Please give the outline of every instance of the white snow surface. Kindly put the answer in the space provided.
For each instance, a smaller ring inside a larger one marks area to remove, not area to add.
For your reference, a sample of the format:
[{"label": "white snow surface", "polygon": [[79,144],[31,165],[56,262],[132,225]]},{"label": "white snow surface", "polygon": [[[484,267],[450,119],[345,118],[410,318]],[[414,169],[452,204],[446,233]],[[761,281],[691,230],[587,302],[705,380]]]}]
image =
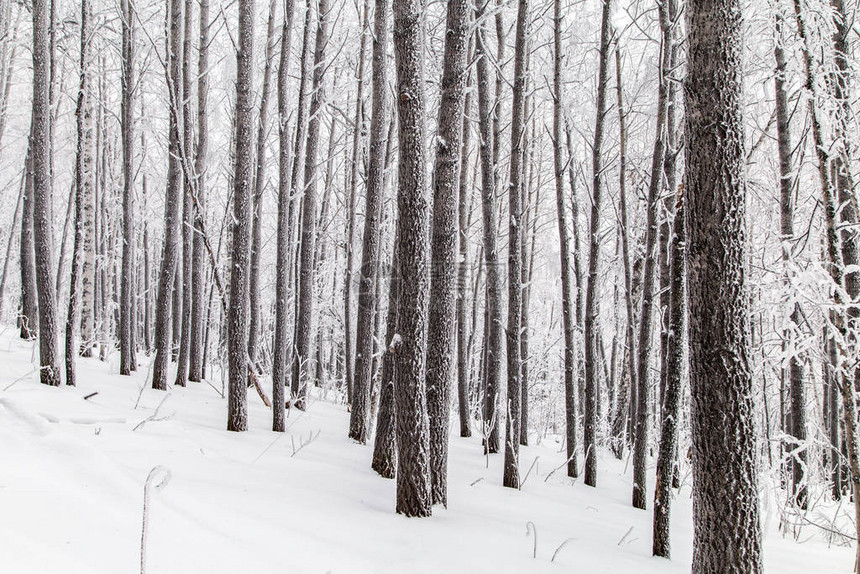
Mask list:
[{"label": "white snow surface", "polygon": [[[150,495],[146,571],[150,573],[269,573],[412,573],[689,572],[692,548],[692,519],[688,473],[673,506],[672,561],[651,557],[651,511],[634,510],[630,504],[632,467],[601,452],[598,489],[564,476],[564,456],[555,437],[520,451],[525,469],[539,458],[520,492],[501,487],[502,454],[483,457],[480,436],[462,440],[452,420],[448,510],[436,506],[432,518],[412,519],[395,514],[395,481],[382,479],[370,467],[373,445],[359,445],[347,438],[349,414],[333,395],[315,397],[306,413],[288,412],[286,434],[271,432],[271,413],[250,388],[248,433],[226,432],[226,402],[213,387],[221,388],[220,378],[162,392],[149,389],[147,376],[151,358],[141,355],[140,371],[130,377],[118,376],[118,353],[106,361],[78,359],[79,387],[46,388],[37,381],[38,350],[6,327],[0,340],[0,571],[12,573],[127,573],[139,571],[144,481],[152,468],[161,464],[171,472],[170,483]],[[853,549],[829,545],[812,530],[803,530],[802,543],[780,533],[773,505],[764,505],[765,567],[772,573],[851,572]],[[534,538],[526,533],[529,520],[537,527],[537,558],[533,558]],[[553,552],[569,539],[552,563]],[[298,447],[319,432],[303,449]]]}]

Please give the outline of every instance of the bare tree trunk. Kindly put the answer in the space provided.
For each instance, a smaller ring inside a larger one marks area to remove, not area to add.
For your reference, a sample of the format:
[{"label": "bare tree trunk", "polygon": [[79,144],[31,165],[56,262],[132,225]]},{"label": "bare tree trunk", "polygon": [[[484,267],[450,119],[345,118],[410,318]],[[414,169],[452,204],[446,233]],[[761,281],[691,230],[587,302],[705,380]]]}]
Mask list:
[{"label": "bare tree trunk", "polygon": [[[615,52],[616,76],[616,90],[619,114],[619,164],[620,168],[619,183],[619,221],[621,240],[621,254],[623,265],[625,288],[625,301],[627,317],[625,332],[626,351],[624,355],[624,365],[626,369],[622,369],[622,375],[626,374],[627,383],[626,392],[623,396],[624,400],[619,400],[616,418],[620,421],[620,416],[628,407],[637,387],[636,352],[636,342],[634,334],[636,317],[633,296],[632,278],[633,274],[631,266],[629,236],[630,238],[627,193],[627,139],[626,118],[621,79],[621,54],[617,45]],[[614,441],[613,450],[619,459],[623,454],[626,438],[623,432],[619,434],[613,432]]]},{"label": "bare tree trunk", "polygon": [[121,0],[123,70],[122,81],[122,111],[123,195],[123,240],[120,307],[120,375],[130,375],[136,368],[134,361],[133,337],[134,265],[135,258],[134,209],[134,116],[133,112],[135,79],[135,36],[133,0]]},{"label": "bare tree trunk", "polygon": [[90,59],[91,25],[92,15],[89,0],[81,0],[80,77],[76,113],[77,135],[77,146],[75,178],[75,216],[74,237],[69,298],[65,335],[65,353],[66,385],[76,385],[75,358],[79,351],[75,341],[75,334],[79,319],[79,313],[82,253],[84,232],[82,217],[85,198],[92,193],[93,179],[93,162],[92,117],[89,57]]},{"label": "bare tree trunk", "polygon": [[425,167],[426,115],[424,55],[426,38],[424,34],[425,4],[423,0],[393,0],[394,48],[397,69],[396,94],[399,123],[399,159],[398,206],[399,262],[397,272],[399,280],[399,301],[396,333],[394,338],[396,418],[398,458],[396,512],[410,516],[429,516],[432,510],[431,481],[429,473],[429,436],[425,381],[425,357],[429,295],[429,254],[430,204]]},{"label": "bare tree trunk", "polygon": [[483,0],[476,11],[476,68],[478,89],[479,111],[480,149],[482,180],[483,246],[486,271],[486,286],[487,308],[484,378],[483,430],[486,452],[498,453],[499,445],[497,407],[499,388],[501,383],[502,339],[502,312],[500,267],[498,259],[495,205],[496,199],[495,171],[492,118],[489,69],[487,61],[489,57],[484,19],[488,0]]},{"label": "bare tree trunk", "polygon": [[[354,384],[355,372],[359,367],[359,361],[365,363],[369,361],[369,357],[353,358],[354,344],[352,322],[352,277],[353,273],[356,195],[359,173],[358,168],[364,135],[364,123],[363,119],[364,97],[365,57],[370,1],[365,0],[361,23],[361,36],[357,67],[357,87],[353,128],[353,141],[350,174],[346,240],[346,271],[344,277],[344,341],[345,383],[348,401],[352,407],[350,421],[350,437],[362,443],[366,442],[368,418],[367,407],[371,386],[366,378],[360,391],[364,395],[358,398],[358,410],[354,406]],[[372,279],[375,275],[375,270],[362,267],[360,274],[360,281],[371,278],[369,282],[370,293],[373,293]],[[376,212],[366,211],[365,230],[370,218],[377,218]],[[379,129],[384,137],[385,124],[380,124]],[[370,327],[366,323],[363,328],[366,336]],[[356,426],[353,433],[353,424],[364,425],[363,429]],[[376,158],[377,164],[384,161],[384,158]],[[367,308],[363,320],[368,321]],[[362,254],[362,266],[367,261]],[[362,424],[354,417],[362,417]],[[385,66],[384,55],[380,66]],[[368,188],[366,193],[369,198],[371,193]],[[359,289],[363,289],[365,285],[360,283]],[[383,142],[380,154],[385,147]],[[377,176],[368,174],[368,178]],[[371,225],[378,224],[374,220]],[[369,247],[365,242],[365,250]],[[371,155],[370,161],[375,161]]]},{"label": "bare tree trunk", "polygon": [[[812,64],[811,49],[799,0],[794,0],[794,8],[798,33],[804,43],[802,51],[805,73],[805,89],[813,96],[808,99],[808,107],[817,157],[825,219],[825,233],[830,275],[835,287],[833,294],[834,303],[838,308],[844,304],[842,290],[846,291],[848,296],[856,300],[860,286],[857,272],[845,273],[843,266],[857,262],[857,244],[850,228],[856,225],[857,214],[853,207],[853,201],[846,201],[846,191],[853,189],[849,167],[843,163],[839,152],[844,153],[843,141],[837,142],[837,154],[835,166],[831,166],[830,150],[823,141],[822,126],[816,104],[817,91]],[[835,340],[844,340],[848,329],[842,312],[834,311],[831,322],[835,331],[831,336],[835,351],[836,383],[842,396],[844,435],[843,447],[849,462],[852,493],[855,500],[860,499],[860,445],[858,441],[856,393],[855,389],[859,372],[846,372],[845,362],[848,351],[843,344],[837,344]],[[834,54],[839,72],[833,83],[834,99],[844,104],[845,96],[844,74],[847,64],[847,20],[842,2],[835,2],[834,8],[840,15],[834,37]],[[840,222],[846,224],[840,237],[837,227],[836,193],[840,203],[845,202]],[[841,122],[848,118],[840,111],[837,123],[837,139],[845,138],[846,134]],[[856,322],[857,306],[851,306],[847,314]],[[856,544],[855,568],[860,564],[860,544]],[[855,505],[855,522],[860,524],[860,505]],[[835,167],[837,177],[831,178],[830,168]]]},{"label": "bare tree trunk", "polygon": [[14,236],[18,221],[21,217],[25,186],[26,179],[26,175],[22,175],[19,187],[18,196],[11,224],[9,228],[9,233],[3,266],[2,275],[0,275],[0,322],[4,316],[5,290],[6,282],[9,263],[12,258],[11,256]]},{"label": "bare tree trunk", "polygon": [[293,393],[296,398],[296,407],[303,410],[306,406],[308,387],[312,384],[313,374],[312,363],[315,329],[314,322],[315,276],[314,260],[316,239],[317,197],[317,172],[316,167],[322,104],[324,100],[324,80],[325,48],[328,41],[328,0],[319,0],[317,6],[318,15],[311,97],[305,158],[305,167],[302,224],[301,229],[301,272],[299,290],[299,304],[297,322],[296,359],[299,373],[298,380],[293,380]]},{"label": "bare tree trunk", "polygon": [[192,114],[193,83],[192,78],[192,61],[191,54],[193,30],[193,10],[194,0],[185,0],[182,67],[182,98],[181,102],[183,127],[180,159],[183,176],[183,202],[181,232],[182,242],[182,274],[181,289],[177,289],[175,297],[181,296],[181,315],[174,315],[174,322],[180,326],[178,345],[175,385],[185,387],[188,377],[192,304],[193,265],[192,256],[194,233],[194,211],[193,198],[195,178],[193,163],[194,118]]},{"label": "bare tree trunk", "polygon": [[[369,433],[369,408],[373,374],[372,369],[374,322],[380,303],[375,296],[377,279],[380,263],[381,240],[380,233],[384,189],[386,153],[390,113],[386,91],[389,89],[386,57],[388,42],[389,7],[387,0],[376,0],[374,20],[372,85],[372,114],[370,132],[369,160],[366,185],[365,219],[359,289],[354,380],[351,393],[351,407],[349,437],[361,443],[366,443]],[[344,340],[347,383],[349,389],[351,372],[349,365],[349,332]],[[393,394],[384,386],[393,380],[382,379],[381,401],[392,401]],[[388,463],[380,463],[380,468],[376,468],[376,458],[373,467],[384,476],[389,470]],[[393,336],[395,328],[393,324],[386,336]],[[351,245],[347,245],[347,260],[350,258]],[[393,426],[384,428],[385,432],[393,432]],[[380,408],[390,408],[388,402]],[[384,461],[393,461],[388,456]]]},{"label": "bare tree trunk", "polygon": [[287,325],[289,311],[288,294],[290,267],[290,238],[291,234],[289,214],[290,208],[290,154],[289,125],[290,103],[288,95],[289,68],[294,12],[294,0],[287,0],[281,36],[281,50],[277,84],[279,141],[278,223],[277,228],[276,297],[276,313],[272,370],[273,386],[273,431],[285,432],[285,387],[288,381],[288,329]]},{"label": "bare tree trunk", "polygon": [[469,37],[469,8],[467,0],[450,0],[448,4],[435,163],[433,180],[434,184],[430,286],[426,365],[427,406],[429,418],[431,493],[433,503],[447,506],[447,474],[451,388],[456,366],[457,235],[458,221],[459,177],[467,71],[467,60]]},{"label": "bare tree trunk", "polygon": [[[380,380],[380,395],[376,429],[372,467],[383,478],[395,478],[397,468],[395,373],[396,349],[394,345],[397,328],[397,319],[399,304],[399,279],[397,273],[399,266],[399,238],[395,236],[394,248],[392,259],[390,278],[385,340],[387,346],[383,356]],[[380,14],[377,10],[375,17],[379,18]]]},{"label": "bare tree trunk", "polygon": [[265,184],[266,138],[268,131],[268,104],[275,45],[275,27],[276,1],[270,0],[267,26],[263,76],[258,122],[256,153],[256,166],[253,191],[253,219],[250,272],[250,317],[248,350],[249,358],[253,366],[259,370],[258,350],[260,335],[260,288],[259,284],[260,268],[260,256],[262,248],[262,228],[263,206]]},{"label": "bare tree trunk", "polygon": [[678,438],[683,388],[684,360],[684,333],[687,319],[684,286],[686,249],[685,216],[683,188],[679,188],[676,193],[675,219],[671,246],[670,297],[667,348],[667,366],[663,405],[661,411],[661,436],[657,466],[654,505],[652,553],[656,556],[670,558],[670,516],[672,497],[671,491],[673,479],[677,469]]},{"label": "bare tree trunk", "polygon": [[592,150],[592,170],[593,174],[589,264],[584,315],[585,361],[585,403],[584,446],[586,450],[585,457],[585,484],[595,488],[597,484],[597,444],[596,440],[597,408],[599,397],[597,380],[598,376],[596,351],[598,323],[597,287],[600,244],[600,223],[603,176],[602,145],[605,119],[607,108],[606,97],[610,51],[611,28],[610,17],[611,0],[603,0],[601,29],[596,116],[594,139]]},{"label": "bare tree trunk", "polygon": [[[179,210],[182,199],[182,169],[180,165],[180,127],[182,120],[182,111],[179,106],[181,93],[182,59],[181,53],[182,7],[181,0],[172,0],[170,5],[167,71],[170,117],[169,153],[165,210],[164,237],[155,318],[155,355],[152,374],[152,388],[166,391],[167,385],[168,358],[171,351],[171,299],[181,296],[179,292],[174,292],[178,254]],[[178,317],[174,316],[174,323]]]},{"label": "bare tree trunk", "polygon": [[[659,231],[657,215],[662,184],[665,147],[665,130],[668,99],[667,94],[668,75],[670,71],[671,37],[664,32],[663,38],[656,118],[656,129],[646,210],[647,214],[641,312],[639,318],[639,335],[637,351],[637,384],[633,463],[634,475],[632,502],[635,508],[643,509],[647,508],[647,456],[650,420],[651,388],[649,377],[649,365],[652,348],[652,316],[654,301],[655,268],[659,255],[655,253]],[[661,25],[668,30],[668,11],[664,2],[659,7]]]},{"label": "bare tree trunk", "polygon": [[[200,210],[200,218],[204,217],[208,150],[208,100],[209,84],[208,57],[210,40],[209,35],[210,20],[209,13],[209,0],[200,0],[198,55],[197,118],[198,130],[194,174],[196,178],[196,195]],[[204,376],[205,337],[204,320],[204,289],[206,274],[204,267],[204,243],[202,235],[203,229],[195,218],[192,261],[192,314],[191,319],[188,381],[199,382]]]},{"label": "bare tree trunk", "polygon": [[[774,78],[778,152],[780,167],[780,221],[782,258],[784,264],[785,284],[787,288],[792,289],[791,251],[794,238],[793,218],[794,202],[793,194],[794,188],[792,148],[790,138],[790,123],[788,109],[788,96],[785,83],[787,71],[786,55],[782,45],[783,17],[777,10],[776,17],[776,40],[774,48],[776,71]],[[806,399],[803,381],[803,356],[798,356],[796,342],[801,326],[801,310],[796,300],[790,315],[791,324],[786,330],[786,345],[793,350],[788,358],[790,387],[789,394],[791,402],[791,428],[785,429],[794,439],[791,450],[801,450],[794,456],[791,464],[792,468],[794,502],[800,508],[806,508],[807,491],[805,481],[805,472],[807,456],[802,444],[806,439]]]},{"label": "bare tree trunk", "polygon": [[247,396],[246,385],[249,372],[247,358],[247,332],[248,322],[247,309],[251,215],[250,208],[252,188],[253,151],[252,147],[253,129],[253,103],[252,99],[253,77],[254,18],[254,0],[239,0],[239,39],[238,43],[235,121],[236,153],[233,186],[233,220],[230,296],[228,312],[228,346],[229,378],[227,431],[247,431]]},{"label": "bare tree trunk", "polygon": [[528,0],[519,0],[517,16],[512,115],[510,174],[509,181],[508,288],[507,357],[507,394],[505,455],[503,485],[512,488],[519,488],[519,442],[521,418],[521,373],[522,285],[522,244],[520,239],[522,215],[522,186],[525,127],[524,112],[525,86],[527,70],[526,58],[528,33]]},{"label": "bare tree trunk", "polygon": [[468,231],[471,221],[471,210],[466,209],[467,204],[471,205],[470,197],[471,185],[468,163],[470,144],[470,122],[472,97],[469,88],[471,81],[471,75],[467,70],[466,91],[463,119],[459,185],[459,245],[458,276],[457,281],[458,289],[456,306],[457,324],[457,368],[458,390],[458,407],[460,434],[463,438],[471,436],[469,391],[470,375],[470,357],[469,340],[473,331],[469,330],[466,306],[469,288],[469,260]]},{"label": "bare tree trunk", "polygon": [[553,116],[553,142],[557,215],[561,264],[562,311],[564,343],[564,372],[567,475],[574,478],[578,476],[577,441],[576,351],[575,332],[576,322],[571,263],[570,259],[571,241],[569,231],[570,227],[564,193],[564,177],[565,163],[563,158],[562,127],[561,123],[563,111],[562,46],[563,15],[561,7],[561,0],[554,0]]},{"label": "bare tree trunk", "polygon": [[50,84],[50,54],[48,46],[48,30],[49,18],[47,0],[33,0],[33,47],[32,56],[33,64],[32,143],[33,191],[33,239],[35,254],[35,271],[39,310],[40,379],[43,384],[57,387],[62,382],[57,350],[57,322],[55,286],[53,276],[51,202],[52,197],[50,165],[51,135]]},{"label": "bare tree trunk", "polygon": [[27,340],[34,339],[38,331],[38,314],[37,296],[35,280],[35,255],[33,237],[33,186],[32,127],[25,161],[24,186],[22,210],[21,236],[19,244],[21,287],[20,308],[18,321],[20,328],[20,337]]},{"label": "bare tree trunk", "polygon": [[694,527],[693,572],[762,572],[762,568],[752,376],[749,361],[749,300],[746,286],[745,163],[742,104],[742,10],[738,0],[690,2],[686,12],[688,36],[688,75],[686,85],[686,196],[688,201],[690,334],[691,397]]},{"label": "bare tree trunk", "polygon": [[[55,277],[55,290],[57,294],[58,305],[61,307],[62,295],[65,272],[65,263],[67,248],[68,229],[73,219],[75,202],[76,190],[74,182],[69,187],[69,191],[64,222],[61,234],[61,240],[56,272]],[[62,309],[58,308],[58,312]]]}]

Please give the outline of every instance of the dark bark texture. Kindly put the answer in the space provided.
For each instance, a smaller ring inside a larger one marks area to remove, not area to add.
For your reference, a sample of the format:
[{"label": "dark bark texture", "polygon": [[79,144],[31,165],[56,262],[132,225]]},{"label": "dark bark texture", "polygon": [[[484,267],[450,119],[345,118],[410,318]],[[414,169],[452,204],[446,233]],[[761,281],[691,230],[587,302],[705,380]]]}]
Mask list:
[{"label": "dark bark texture", "polygon": [[693,571],[698,573],[735,572],[756,573],[762,571],[754,406],[749,353],[749,301],[746,286],[745,160],[742,105],[742,14],[738,0],[694,0],[687,5],[686,20],[688,35],[688,74],[685,93],[686,125],[686,175],[687,221],[689,241],[688,272],[690,332],[689,336],[690,354],[694,534]]},{"label": "dark bark texture", "polygon": [[431,515],[429,436],[425,376],[425,357],[429,295],[429,255],[430,201],[426,170],[426,109],[424,60],[425,38],[424,27],[425,5],[423,0],[393,0],[394,31],[393,38],[397,74],[395,90],[399,123],[398,239],[399,259],[397,272],[399,283],[399,301],[396,332],[394,337],[396,418],[398,458],[396,512],[409,516],[427,516]]}]

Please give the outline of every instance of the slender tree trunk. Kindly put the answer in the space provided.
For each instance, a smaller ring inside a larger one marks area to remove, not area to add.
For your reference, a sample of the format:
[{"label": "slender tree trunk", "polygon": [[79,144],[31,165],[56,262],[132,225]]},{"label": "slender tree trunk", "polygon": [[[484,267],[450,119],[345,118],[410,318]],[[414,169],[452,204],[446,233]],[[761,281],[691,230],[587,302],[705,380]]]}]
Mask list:
[{"label": "slender tree trunk", "polygon": [[254,0],[239,0],[239,40],[238,44],[235,121],[236,154],[233,187],[233,220],[230,298],[228,312],[228,351],[229,373],[228,412],[227,431],[247,431],[247,397],[246,384],[248,379],[247,344],[247,300],[249,285],[249,251],[250,243],[253,154],[252,144],[253,140],[253,103],[252,99],[254,30]]},{"label": "slender tree trunk", "polygon": [[493,157],[493,133],[491,111],[490,78],[487,61],[489,57],[484,19],[488,0],[483,0],[476,11],[476,67],[478,90],[481,170],[482,176],[483,247],[486,271],[486,324],[484,380],[483,430],[486,452],[495,453],[499,450],[497,406],[501,375],[503,353],[502,346],[502,312],[500,266],[498,260],[497,238],[495,164]]},{"label": "slender tree trunk", "polygon": [[65,335],[65,364],[67,385],[76,385],[75,358],[79,351],[74,340],[79,318],[79,313],[82,253],[84,229],[82,224],[84,198],[92,193],[93,162],[92,117],[89,57],[90,59],[91,23],[92,17],[89,0],[81,0],[80,77],[76,113],[77,135],[77,148],[75,172],[75,214],[74,237],[69,298]]},{"label": "slender tree trunk", "polygon": [[26,176],[22,175],[19,187],[18,196],[11,224],[9,229],[9,233],[3,266],[2,275],[0,275],[0,322],[4,317],[5,289],[9,263],[12,258],[12,250],[15,230],[21,217],[25,186]]},{"label": "slender tree trunk", "polygon": [[[354,375],[351,396],[351,407],[349,437],[364,444],[369,437],[369,411],[373,372],[372,367],[374,324],[374,317],[378,312],[379,302],[375,296],[381,246],[381,225],[387,140],[390,114],[387,96],[388,85],[386,56],[388,43],[389,8],[387,0],[376,0],[374,21],[372,87],[372,110],[369,158],[366,186],[365,220],[358,300],[355,369],[354,374],[349,367],[349,332],[345,333],[344,347],[346,367],[347,387],[350,388],[350,376]],[[394,380],[382,378],[381,401],[392,401],[393,394],[385,386]],[[378,469],[374,458],[374,469],[385,477],[390,467],[386,463],[394,460],[389,457],[383,457]],[[394,432],[393,426],[383,429],[380,423],[378,431]],[[395,328],[392,324],[386,336],[393,336]],[[347,260],[350,258],[351,245],[347,245]],[[379,408],[389,408],[391,404],[383,403]]]},{"label": "slender tree trunk", "polygon": [[562,317],[563,321],[564,353],[565,422],[566,434],[567,476],[578,477],[577,438],[576,353],[575,330],[576,322],[571,263],[570,259],[571,243],[569,231],[570,227],[564,193],[564,175],[565,165],[563,157],[562,129],[563,97],[562,60],[563,56],[562,45],[563,15],[561,7],[561,0],[554,0],[553,119],[553,141],[557,216],[559,235],[559,247],[561,262]]},{"label": "slender tree trunk", "polygon": [[21,239],[19,243],[21,287],[20,308],[19,315],[20,337],[27,340],[34,339],[38,333],[37,295],[35,281],[35,255],[33,239],[33,188],[32,127],[25,161],[24,188],[22,210]]},{"label": "slender tree trunk", "polygon": [[683,386],[684,360],[684,334],[687,318],[684,288],[686,248],[685,219],[683,188],[679,188],[676,194],[675,219],[671,244],[670,285],[666,381],[664,391],[664,400],[661,411],[661,435],[657,467],[654,504],[652,555],[670,558],[670,516],[672,497],[671,491],[673,478],[677,470],[678,439]]},{"label": "slender tree trunk", "polygon": [[597,296],[597,288],[600,245],[600,223],[603,177],[602,147],[604,134],[604,125],[607,108],[606,97],[610,50],[611,28],[610,17],[611,0],[603,0],[597,99],[595,130],[592,151],[592,170],[593,174],[589,264],[584,315],[585,361],[585,429],[584,433],[585,463],[585,485],[597,487],[597,443],[596,439],[597,405],[599,398],[598,373],[596,351],[599,318]]},{"label": "slender tree trunk", "polygon": [[33,19],[33,45],[32,58],[33,62],[32,143],[33,191],[33,239],[35,254],[35,272],[38,297],[40,365],[40,378],[43,385],[58,386],[62,382],[57,350],[57,318],[55,285],[53,276],[51,202],[52,198],[50,164],[51,136],[50,81],[50,55],[48,47],[48,34],[49,16],[47,0],[34,0],[32,9]]},{"label": "slender tree trunk", "polygon": [[762,571],[752,376],[749,361],[749,301],[746,285],[745,163],[742,104],[742,10],[738,1],[700,0],[690,3],[685,14],[688,33],[688,74],[686,88],[686,196],[688,200],[690,333],[691,397],[694,526],[693,572]]},{"label": "slender tree trunk", "polygon": [[131,0],[121,0],[122,24],[122,45],[123,63],[121,116],[122,120],[123,187],[123,239],[120,306],[120,374],[128,375],[137,368],[134,363],[133,335],[134,265],[135,258],[134,207],[134,117],[133,110],[134,104],[135,64],[134,60],[135,46],[134,8]]},{"label": "slender tree trunk", "polygon": [[471,221],[471,210],[466,210],[466,205],[471,203],[468,199],[471,195],[471,183],[468,165],[470,142],[471,93],[468,88],[471,83],[471,74],[467,72],[467,83],[463,119],[459,185],[459,213],[458,217],[459,257],[457,269],[458,275],[457,282],[458,288],[456,308],[457,319],[457,360],[458,406],[460,437],[471,437],[469,392],[470,372],[470,351],[468,343],[472,333],[469,329],[466,305],[469,288],[469,256],[468,231]]},{"label": "slender tree trunk", "polygon": [[301,229],[301,272],[299,288],[299,304],[297,322],[296,358],[299,372],[298,380],[293,380],[293,393],[296,398],[296,406],[300,409],[306,408],[307,389],[312,383],[313,374],[312,363],[315,330],[314,321],[315,278],[314,260],[316,237],[317,199],[317,172],[316,167],[322,104],[324,100],[324,83],[325,49],[328,39],[328,0],[319,0],[317,5],[318,17],[315,47],[312,87],[305,158],[305,167],[302,224]]},{"label": "slender tree trunk", "polygon": [[[152,388],[166,391],[167,385],[168,358],[171,351],[171,301],[182,294],[174,289],[178,255],[178,237],[180,218],[179,212],[182,199],[182,169],[180,165],[180,127],[182,120],[182,111],[180,105],[182,64],[181,53],[182,9],[182,0],[171,0],[169,29],[167,69],[170,116],[169,153],[165,210],[164,237],[155,316],[155,355],[152,374]],[[179,318],[174,313],[174,322]]]},{"label": "slender tree trunk", "polygon": [[270,0],[264,57],[264,66],[258,122],[258,130],[256,144],[256,165],[253,192],[253,220],[250,269],[250,316],[248,353],[252,365],[259,370],[258,350],[260,337],[260,259],[262,247],[262,224],[265,183],[266,142],[268,131],[268,104],[275,45],[275,27],[276,1]]},{"label": "slender tree trunk", "polygon": [[192,60],[193,12],[194,0],[185,0],[182,69],[182,123],[183,127],[180,159],[183,176],[183,204],[181,229],[182,245],[182,274],[181,289],[177,289],[175,297],[181,296],[181,315],[174,315],[174,321],[180,325],[175,385],[184,387],[187,383],[190,348],[190,336],[192,315],[193,253],[194,227],[195,223],[193,199],[195,179],[193,162],[194,118],[192,114],[193,85],[192,78]]},{"label": "slender tree trunk", "polygon": [[61,234],[61,240],[56,272],[55,277],[55,288],[57,295],[58,304],[61,308],[63,298],[62,294],[65,274],[65,263],[67,247],[68,230],[73,218],[75,202],[76,190],[74,182],[69,187],[69,191],[64,222]]},{"label": "slender tree trunk", "polygon": [[[399,280],[396,271],[399,267],[399,239],[396,235],[391,267],[394,272],[390,273],[389,292],[385,340],[387,345],[391,343],[384,352],[380,379],[380,395],[372,467],[383,478],[395,478],[397,468],[395,373],[396,349],[394,345],[397,326],[397,319],[399,304]],[[380,13],[376,11],[377,19]]]},{"label": "slender tree trunk", "polygon": [[399,262],[397,271],[399,280],[399,305],[394,345],[395,359],[395,391],[398,459],[396,512],[410,516],[430,516],[432,507],[429,468],[429,436],[425,381],[425,353],[427,338],[427,316],[429,300],[429,260],[430,200],[426,178],[426,100],[424,92],[425,4],[423,0],[393,0],[394,48],[397,72],[396,79],[396,95],[399,123],[399,160],[398,203]]},{"label": "slender tree trunk", "polygon": [[[350,436],[363,444],[367,440],[368,406],[370,386],[366,378],[360,391],[364,395],[358,398],[358,409],[354,405],[354,386],[355,372],[359,367],[359,361],[365,363],[369,361],[369,357],[354,357],[354,343],[358,339],[353,340],[352,313],[352,284],[356,211],[355,207],[359,173],[358,168],[364,135],[364,125],[363,118],[366,39],[369,16],[370,0],[365,0],[361,23],[361,36],[357,68],[357,87],[353,128],[353,141],[349,185],[349,191],[346,239],[346,270],[344,280],[344,341],[345,383],[348,400],[351,406]],[[376,270],[361,268],[360,281],[370,278],[369,282],[370,294],[374,291],[372,283]],[[366,211],[366,218],[377,219],[376,212]],[[363,327],[366,338],[370,326],[366,323]],[[380,124],[380,129],[384,138],[385,124]],[[368,321],[368,309],[365,309],[364,321]],[[385,158],[375,158],[378,166]],[[374,220],[370,225],[378,227],[378,223]],[[385,66],[384,56],[379,66]],[[362,254],[362,266],[367,261]],[[361,423],[354,417],[362,417]],[[367,198],[372,193],[367,189]],[[368,178],[379,176],[368,174]],[[363,289],[366,285],[360,284],[359,288]],[[374,161],[372,153],[369,161]],[[367,219],[365,223],[365,230],[368,224]],[[365,249],[372,247],[365,244]],[[376,63],[376,52],[373,59]],[[360,428],[353,425],[364,425]],[[374,91],[376,87],[374,78]]]},{"label": "slender tree trunk", "polygon": [[[200,0],[198,56],[197,117],[197,141],[194,174],[196,181],[195,191],[201,218],[205,216],[205,199],[208,153],[208,100],[209,84],[208,57],[210,40],[209,35],[210,18],[209,13],[209,0]],[[192,260],[192,311],[191,322],[188,379],[194,382],[200,382],[204,376],[205,337],[204,320],[204,288],[206,281],[206,271],[204,267],[204,251],[203,228],[195,218]]]},{"label": "slender tree trunk", "polygon": [[[788,109],[788,96],[785,83],[787,71],[786,55],[782,45],[783,18],[777,10],[776,19],[776,40],[774,48],[776,71],[774,78],[778,152],[780,167],[780,223],[782,251],[786,287],[792,289],[792,245],[794,238],[793,218],[794,198],[792,145],[790,139],[790,123]],[[789,393],[791,404],[791,427],[786,429],[792,436],[794,441],[790,448],[794,450],[800,449],[791,462],[794,502],[800,508],[806,508],[807,491],[805,481],[805,472],[807,456],[802,444],[806,439],[806,418],[805,414],[806,400],[803,378],[803,357],[798,355],[796,342],[801,326],[801,311],[799,305],[795,300],[790,316],[791,324],[786,331],[786,341],[791,353],[788,358],[789,366]]]},{"label": "slender tree trunk", "polygon": [[[624,355],[624,365],[626,369],[622,369],[622,375],[626,374],[627,385],[623,400],[619,400],[616,418],[630,406],[631,399],[637,387],[636,353],[635,326],[635,312],[632,281],[633,272],[631,267],[630,240],[627,193],[627,140],[626,117],[621,79],[621,52],[616,45],[615,55],[616,73],[616,90],[619,114],[619,170],[619,220],[621,240],[621,254],[623,266],[625,289],[625,302],[627,318],[625,331],[626,351]],[[615,433],[613,448],[618,459],[622,456],[626,439],[623,432],[619,435]]]},{"label": "slender tree trunk", "polygon": [[[658,240],[659,228],[657,215],[663,179],[666,117],[668,100],[667,95],[668,74],[670,70],[671,36],[664,34],[662,47],[656,119],[656,128],[646,211],[647,215],[641,313],[639,319],[639,337],[637,351],[637,397],[633,455],[634,477],[632,503],[635,508],[645,509],[647,505],[647,457],[650,420],[651,388],[649,374],[649,365],[652,349],[652,317],[654,302],[655,268],[659,255],[655,252]],[[664,2],[659,7],[661,25],[668,29],[668,10]]]},{"label": "slender tree trunk", "polygon": [[276,285],[276,314],[272,370],[273,386],[273,431],[285,432],[285,387],[288,382],[288,329],[287,325],[289,312],[288,296],[290,265],[290,238],[291,234],[289,214],[290,208],[290,152],[289,129],[290,102],[288,92],[290,54],[294,13],[294,0],[287,0],[281,36],[281,47],[280,62],[277,81],[279,143],[279,165],[277,244]]}]

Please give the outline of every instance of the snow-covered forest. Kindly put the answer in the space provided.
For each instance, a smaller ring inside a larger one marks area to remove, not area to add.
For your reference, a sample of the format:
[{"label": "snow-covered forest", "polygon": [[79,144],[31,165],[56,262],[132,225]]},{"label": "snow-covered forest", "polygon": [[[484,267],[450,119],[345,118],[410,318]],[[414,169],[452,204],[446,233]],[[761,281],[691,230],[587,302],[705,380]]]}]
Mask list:
[{"label": "snow-covered forest", "polygon": [[860,566],[860,439],[858,432],[860,377],[860,127],[857,116],[857,2],[832,0],[0,0],[0,572],[644,572],[745,573],[856,572]]}]

